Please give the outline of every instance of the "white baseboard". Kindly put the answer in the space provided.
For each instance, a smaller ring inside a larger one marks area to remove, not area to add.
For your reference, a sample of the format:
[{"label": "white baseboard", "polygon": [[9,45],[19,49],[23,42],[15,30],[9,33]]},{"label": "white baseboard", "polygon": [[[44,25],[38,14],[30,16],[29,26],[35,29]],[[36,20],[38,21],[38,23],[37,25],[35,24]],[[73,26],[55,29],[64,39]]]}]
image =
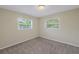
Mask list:
[{"label": "white baseboard", "polygon": [[77,47],[79,47],[79,46],[68,42],[61,41],[54,39],[53,39],[50,37],[45,36],[41,35],[43,36],[39,35],[41,36],[35,36],[27,38],[28,39],[20,42],[19,42],[9,45],[5,45],[5,46],[0,48],[0,50],[6,48],[10,47],[23,42],[33,39],[37,37],[40,37],[45,38],[51,40],[52,40],[63,43],[70,45]]},{"label": "white baseboard", "polygon": [[6,45],[0,48],[0,50],[13,46],[26,41],[33,39],[39,36],[32,36],[34,37],[30,37],[25,40],[12,44],[8,45]]},{"label": "white baseboard", "polygon": [[53,40],[59,42],[66,44],[77,47],[79,47],[79,45],[78,45],[68,42],[57,40],[50,37],[45,36],[41,35],[43,36],[39,36],[46,39]]}]

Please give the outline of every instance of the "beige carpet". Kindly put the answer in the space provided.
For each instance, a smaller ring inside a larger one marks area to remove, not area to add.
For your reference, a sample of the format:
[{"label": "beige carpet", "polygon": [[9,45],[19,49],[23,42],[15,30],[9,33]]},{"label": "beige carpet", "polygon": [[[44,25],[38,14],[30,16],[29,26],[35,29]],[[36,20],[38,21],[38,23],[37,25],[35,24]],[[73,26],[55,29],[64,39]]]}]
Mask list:
[{"label": "beige carpet", "polygon": [[76,47],[69,45],[61,43],[54,41],[46,39],[39,37],[22,43],[16,45],[2,50],[0,52],[2,54],[78,54],[79,52],[79,48],[77,47]]}]

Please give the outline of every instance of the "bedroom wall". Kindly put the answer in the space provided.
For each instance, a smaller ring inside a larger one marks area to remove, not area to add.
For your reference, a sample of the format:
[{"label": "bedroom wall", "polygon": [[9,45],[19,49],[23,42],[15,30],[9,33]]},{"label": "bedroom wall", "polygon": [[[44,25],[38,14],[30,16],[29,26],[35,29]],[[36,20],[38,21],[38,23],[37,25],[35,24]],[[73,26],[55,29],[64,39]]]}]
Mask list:
[{"label": "bedroom wall", "polygon": [[[26,14],[23,14],[11,11],[2,9],[0,9],[0,49],[6,48],[7,47],[12,46],[19,43],[26,41],[33,38],[38,37],[38,25],[37,18],[25,15]],[[17,18],[22,16],[26,17],[30,17],[32,19],[33,23],[33,28],[29,30],[18,30],[16,23],[17,22]]]},{"label": "bedroom wall", "polygon": [[[79,47],[79,9],[75,9],[73,10],[67,11],[56,14],[44,17],[40,19],[40,36],[48,39],[57,41],[68,44]],[[60,27],[59,29],[55,30],[51,29],[47,29],[45,26],[45,24],[48,18],[49,19],[50,18],[58,18],[59,19]]]},{"label": "bedroom wall", "polygon": [[[48,39],[57,41],[68,44],[73,45],[79,47],[79,9],[70,10],[70,11],[63,12],[56,14],[40,18],[37,18],[23,14],[7,10],[1,9],[0,10],[0,49],[1,49],[12,46],[19,43],[26,41],[39,36],[40,34],[40,36]],[[23,30],[21,31],[17,29],[17,25],[16,24],[18,16],[19,18],[20,16],[29,17],[33,20],[33,29],[31,30]],[[48,29],[45,27],[45,22],[46,22],[48,18],[59,18],[60,22],[60,29],[56,30]]]}]

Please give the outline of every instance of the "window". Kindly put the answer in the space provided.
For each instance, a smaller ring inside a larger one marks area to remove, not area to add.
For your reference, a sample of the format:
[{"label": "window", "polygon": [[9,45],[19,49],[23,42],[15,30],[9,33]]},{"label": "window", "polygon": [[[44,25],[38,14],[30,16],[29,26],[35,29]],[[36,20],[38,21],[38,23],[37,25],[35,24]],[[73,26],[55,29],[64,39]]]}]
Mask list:
[{"label": "window", "polygon": [[55,29],[59,28],[59,23],[58,19],[51,19],[47,21],[47,28],[51,28]]},{"label": "window", "polygon": [[17,25],[19,30],[21,30],[32,29],[32,20],[24,18],[18,18],[17,21]]}]

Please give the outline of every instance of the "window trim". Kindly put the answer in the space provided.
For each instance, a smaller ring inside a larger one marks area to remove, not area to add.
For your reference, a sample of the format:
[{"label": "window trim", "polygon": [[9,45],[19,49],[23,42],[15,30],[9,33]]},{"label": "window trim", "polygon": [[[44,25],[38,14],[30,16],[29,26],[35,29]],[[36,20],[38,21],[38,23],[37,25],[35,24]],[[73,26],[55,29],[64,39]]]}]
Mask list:
[{"label": "window trim", "polygon": [[19,23],[19,19],[23,19],[28,20],[31,22],[31,26],[28,28],[23,28],[25,29],[19,27],[21,26],[18,24],[17,25],[18,30],[26,30],[30,29],[28,30],[32,29],[32,25],[33,27],[32,22],[33,22],[31,18],[20,17],[17,19],[17,23]]},{"label": "window trim", "polygon": [[[56,17],[57,18],[51,17],[49,18],[47,18],[45,24],[45,28],[48,29],[55,30],[59,30],[60,28],[60,18]],[[58,21],[58,25],[59,23],[58,28],[48,28],[47,26],[47,22],[52,19],[57,19]]]}]

